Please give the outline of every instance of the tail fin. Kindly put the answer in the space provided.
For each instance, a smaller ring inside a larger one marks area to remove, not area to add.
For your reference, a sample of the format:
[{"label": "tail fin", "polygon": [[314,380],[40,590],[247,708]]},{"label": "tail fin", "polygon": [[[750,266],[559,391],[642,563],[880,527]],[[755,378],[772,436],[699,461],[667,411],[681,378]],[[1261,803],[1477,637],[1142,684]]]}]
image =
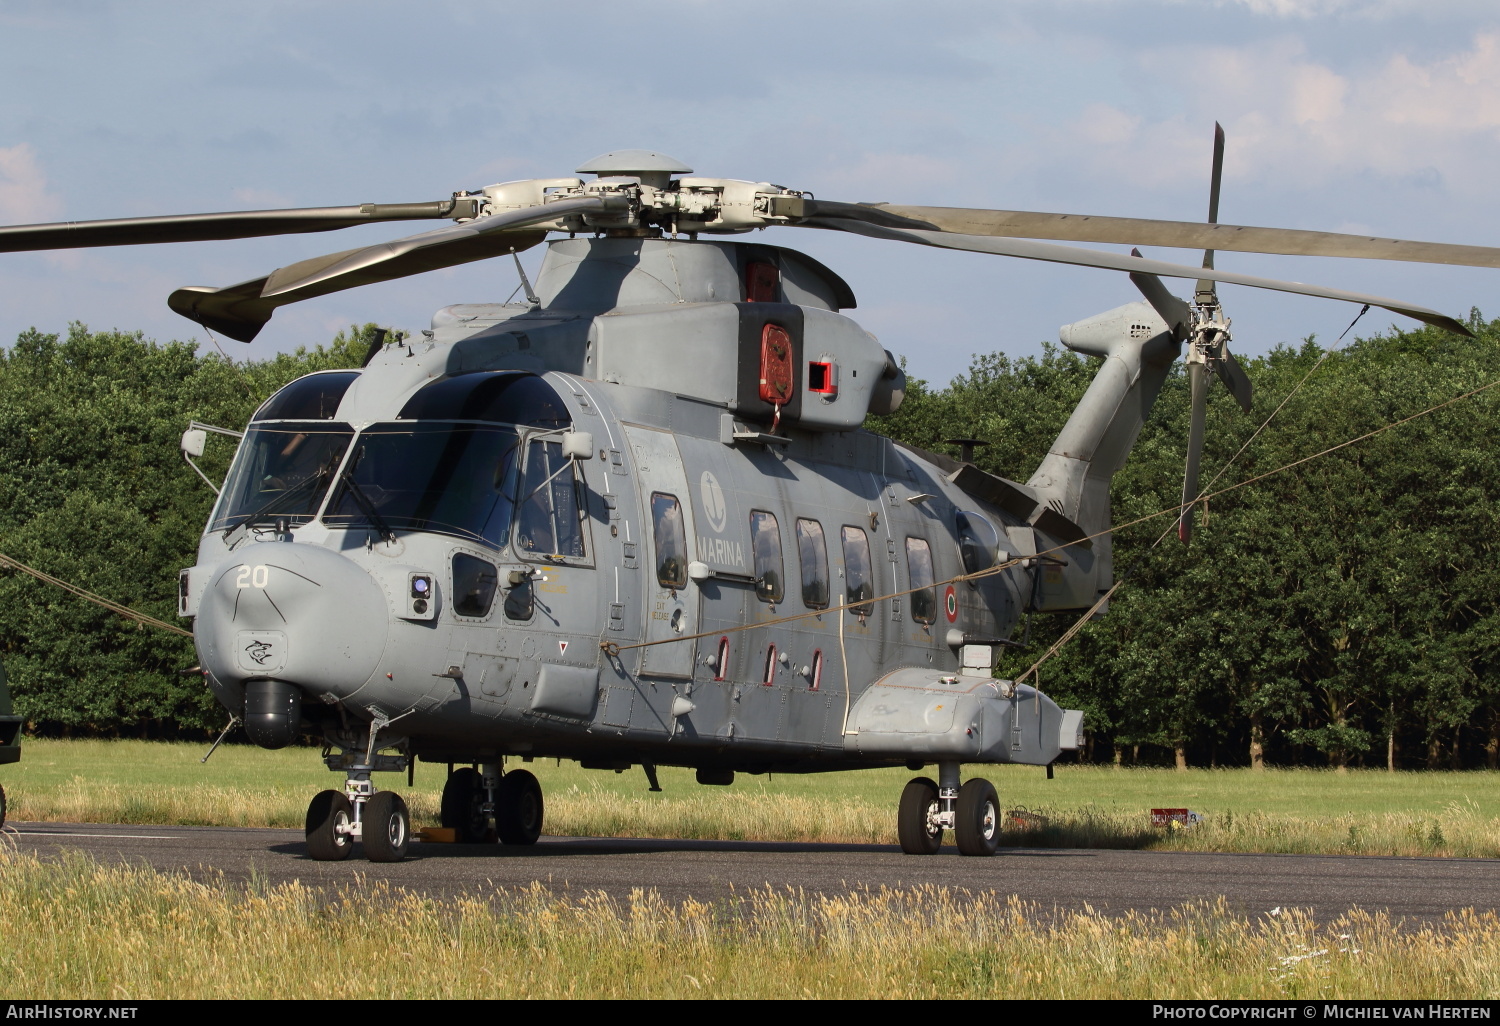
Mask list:
[{"label": "tail fin", "polygon": [[[1063,327],[1059,339],[1072,351],[1105,358],[1083,397],[1028,484],[1044,502],[1077,524],[1088,536],[1098,535],[1112,526],[1109,491],[1112,477],[1122,468],[1181,348],[1177,334],[1150,303],[1136,302]],[[1105,533],[1095,538],[1091,553],[1070,549],[1077,556],[1041,586],[1041,609],[1085,608],[1113,584],[1112,539]]]}]

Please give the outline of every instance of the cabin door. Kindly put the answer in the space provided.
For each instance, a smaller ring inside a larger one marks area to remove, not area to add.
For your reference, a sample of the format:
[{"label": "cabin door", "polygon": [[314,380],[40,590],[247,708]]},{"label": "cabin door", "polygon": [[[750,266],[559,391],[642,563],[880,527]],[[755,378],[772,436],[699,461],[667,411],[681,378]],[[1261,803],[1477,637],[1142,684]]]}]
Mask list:
[{"label": "cabin door", "polygon": [[698,588],[688,580],[689,540],[695,537],[692,511],[684,467],[675,439],[670,432],[631,425],[624,428],[634,458],[643,509],[643,543],[648,557],[642,569],[645,635],[648,646],[642,649],[641,676],[689,679],[693,673],[697,642],[682,639],[697,633],[699,620]]}]

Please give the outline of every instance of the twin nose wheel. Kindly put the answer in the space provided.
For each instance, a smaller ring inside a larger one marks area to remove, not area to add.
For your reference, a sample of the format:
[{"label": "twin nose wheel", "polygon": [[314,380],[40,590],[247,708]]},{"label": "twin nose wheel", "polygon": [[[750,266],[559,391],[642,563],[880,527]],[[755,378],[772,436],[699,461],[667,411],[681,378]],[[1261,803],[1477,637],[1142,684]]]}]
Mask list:
[{"label": "twin nose wheel", "polygon": [[410,816],[405,802],[397,793],[389,791],[376,792],[363,802],[357,816],[355,806],[343,792],[325,789],[314,797],[307,812],[305,834],[309,857],[321,861],[334,861],[346,858],[352,853],[355,838],[362,840],[366,857],[373,862],[398,862],[406,856],[410,839]]},{"label": "twin nose wheel", "polygon": [[981,778],[971,779],[958,788],[955,797],[951,789],[945,796],[934,781],[925,777],[911,780],[904,789],[898,810],[898,837],[903,853],[930,855],[940,850],[944,828],[952,828],[960,854],[971,856],[989,856],[997,852],[1000,836],[1000,813],[997,792],[990,782]]}]

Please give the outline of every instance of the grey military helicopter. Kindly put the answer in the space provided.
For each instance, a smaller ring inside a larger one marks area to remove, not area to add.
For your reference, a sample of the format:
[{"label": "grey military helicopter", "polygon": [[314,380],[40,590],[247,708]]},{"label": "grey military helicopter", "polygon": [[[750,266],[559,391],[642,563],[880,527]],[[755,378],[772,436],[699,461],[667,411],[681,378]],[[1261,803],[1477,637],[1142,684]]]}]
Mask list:
[{"label": "grey military helicopter", "polygon": [[[292,264],[236,286],[180,288],[170,306],[210,330],[249,342],[283,304],[477,259],[512,256],[555,235],[523,303],[449,305],[418,338],[387,338],[358,369],[316,372],[284,386],[253,415],[178,594],[212,692],[259,746],[278,749],[310,734],[345,784],[312,797],[305,826],[312,858],[398,860],[408,852],[410,818],[401,796],[373,784],[374,773],[411,771],[415,760],[449,764],[440,815],[461,841],[531,845],[543,829],[543,790],[524,764],[545,756],[608,769],[693,767],[701,785],[729,785],[737,774],[936,766],[906,785],[896,813],[902,850],[931,855],[950,829],[963,855],[994,854],[1002,825],[996,788],[982,778],[960,779],[963,763],[1050,764],[1081,743],[1084,719],[1029,686],[993,677],[994,660],[1026,611],[1090,610],[1113,584],[1109,489],[1184,344],[1193,385],[1194,423],[1184,504],[1194,499],[1208,373],[1217,373],[1248,410],[1251,386],[1232,356],[1216,281],[1375,305],[1465,334],[1455,319],[1410,303],[1217,270],[1096,251],[1035,239],[1500,265],[1500,250],[1217,224],[1215,197],[1207,223],[833,202],[769,183],[704,177],[662,153],[625,149],[588,161],[571,177],[502,183],[435,202],[155,217],[0,228],[0,250],[33,250],[322,232],[375,221],[450,219],[452,226]],[[896,410],[906,383],[898,361],[848,315],[856,300],[847,282],[813,258],[745,235],[778,225],[836,230],[887,240],[1125,271],[1145,299],[1062,328],[1063,344],[1103,360],[1092,384],[1037,470],[1024,484],[984,473],[970,461],[910,448],[861,429],[866,416]],[[1161,276],[1197,280],[1193,304],[1171,295]]]}]

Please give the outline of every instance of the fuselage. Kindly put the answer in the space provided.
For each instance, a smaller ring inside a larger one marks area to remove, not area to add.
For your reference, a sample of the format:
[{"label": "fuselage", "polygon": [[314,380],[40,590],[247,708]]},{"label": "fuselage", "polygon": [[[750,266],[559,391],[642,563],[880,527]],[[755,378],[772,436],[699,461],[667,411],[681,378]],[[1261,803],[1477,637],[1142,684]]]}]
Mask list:
[{"label": "fuselage", "polygon": [[[965,640],[993,646],[1006,640],[1052,564],[1017,564],[975,580],[952,580],[1036,552],[1032,527],[957,487],[934,459],[857,427],[892,377],[890,354],[834,309],[836,289],[784,261],[782,291],[755,304],[730,291],[739,272],[730,266],[718,297],[621,304],[641,274],[660,282],[639,240],[630,240],[635,263],[574,261],[571,278],[551,264],[538,284],[552,293],[540,307],[450,308],[421,339],[386,346],[361,369],[310,374],[271,398],[253,418],[182,591],[203,664],[220,702],[238,713],[255,682],[280,681],[301,730],[356,748],[373,720],[427,761],[490,762],[506,755],[564,757],[595,765],[669,764],[746,769],[812,770],[911,761],[912,754],[859,743],[851,713],[871,684],[914,670],[929,690],[958,679]],[[766,392],[766,343],[785,324],[795,378],[787,395]],[[736,258],[735,245],[657,242],[669,260]],[[1050,738],[1023,760],[1057,755]],[[989,665],[965,679],[970,691]]]}]

